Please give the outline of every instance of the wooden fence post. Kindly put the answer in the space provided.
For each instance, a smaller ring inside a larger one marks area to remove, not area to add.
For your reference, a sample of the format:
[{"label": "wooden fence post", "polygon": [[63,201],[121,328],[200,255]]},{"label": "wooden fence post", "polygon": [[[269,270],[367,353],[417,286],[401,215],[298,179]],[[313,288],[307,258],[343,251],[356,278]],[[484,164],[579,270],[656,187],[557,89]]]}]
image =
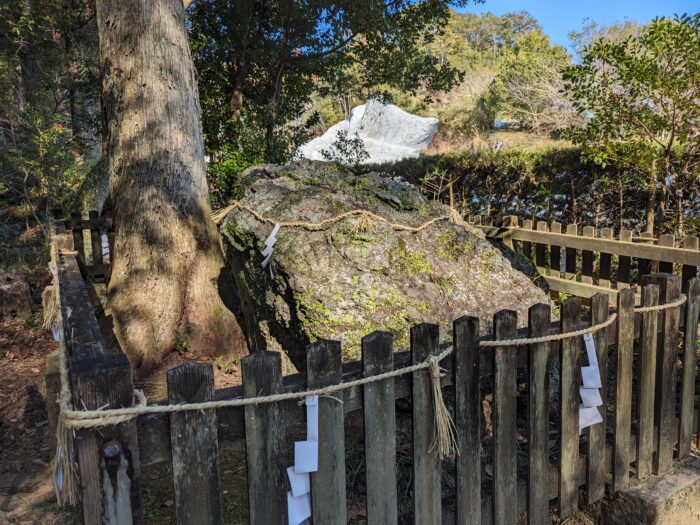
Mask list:
[{"label": "wooden fence post", "polygon": [[99,216],[96,210],[90,210],[89,214],[90,234],[92,250],[92,265],[100,265],[103,263],[101,230],[99,224]]},{"label": "wooden fence post", "polygon": [[[617,285],[617,289],[619,290],[630,287],[631,279],[631,257],[620,255],[618,258]],[[619,239],[622,242],[632,243],[632,232],[629,230],[620,230]]]},{"label": "wooden fence post", "polygon": [[[581,355],[581,337],[562,339],[560,349],[560,439],[561,443],[559,455],[559,497],[560,515],[562,519],[568,517],[577,510],[578,498],[578,480],[579,428],[578,424],[581,376],[580,363]],[[565,300],[561,307],[561,331],[564,333],[576,330],[580,324],[581,312],[581,302],[579,297],[573,297]]]},{"label": "wooden fence post", "polygon": [[465,316],[456,320],[453,325],[455,405],[455,421],[459,452],[456,462],[456,523],[463,525],[481,525],[481,427],[480,423],[482,411],[480,390],[479,386],[480,372],[479,318]]},{"label": "wooden fence post", "polygon": [[[529,345],[528,418],[528,493],[527,518],[529,524],[534,525],[545,523],[549,520],[549,436],[548,369],[549,343]],[[545,304],[537,304],[530,307],[528,314],[529,337],[540,337],[548,333],[551,317],[551,307]]]},{"label": "wooden fence post", "polygon": [[[602,387],[600,393],[604,404],[600,409],[602,413],[603,423],[589,427],[588,433],[587,474],[587,503],[591,504],[603,498],[605,494],[605,476],[606,472],[605,453],[606,448],[607,376],[608,354],[608,329],[602,329],[593,334],[600,373],[602,381]],[[609,296],[604,293],[598,293],[591,297],[591,323],[595,325],[600,324],[608,320],[609,314]]]},{"label": "wooden fence post", "polygon": [[[174,413],[170,415],[170,431],[175,500],[177,523],[183,525],[202,523],[216,525],[222,523],[218,441],[217,434],[217,418],[215,410]],[[213,401],[215,396],[213,369],[212,364],[194,363],[187,363],[167,371],[168,399],[169,404],[176,404]]]},{"label": "wooden fence post", "polygon": [[[638,274],[640,278],[640,282],[642,277],[651,273],[652,271],[652,260],[643,258],[638,258]],[[648,244],[653,244],[653,233],[647,232],[643,232],[640,234],[641,242]]]},{"label": "wooden fence post", "polygon": [[[610,282],[612,266],[612,255],[609,253],[600,252],[599,271],[599,286],[610,288]],[[613,232],[611,228],[603,228],[600,232],[600,236],[602,239],[611,240],[613,239]]]},{"label": "wooden fence post", "polygon": [[[393,377],[377,382],[364,384],[364,412],[367,512],[367,524],[373,525],[395,524],[398,520],[396,471],[395,383]],[[393,370],[393,335],[388,332],[377,331],[362,338],[362,354],[363,372],[365,377],[376,375]]]},{"label": "wooden fence post", "polygon": [[[638,409],[637,470],[637,476],[640,480],[644,480],[651,474],[654,449],[654,406],[657,354],[657,346],[658,312],[651,312],[641,313],[642,321],[640,334]],[[657,306],[659,298],[659,290],[657,285],[649,284],[642,288],[642,307]]]},{"label": "wooden fence post", "polygon": [[[516,426],[517,374],[516,346],[498,346],[493,349],[494,362],[493,421],[493,521],[494,525],[509,525],[516,522],[517,514],[517,459]],[[495,313],[493,323],[495,340],[511,339],[515,337],[517,332],[517,313],[508,309]]]},{"label": "wooden fence post", "polygon": [[[547,245],[542,243],[536,243],[535,248],[535,262],[537,271],[542,275],[545,273],[547,264],[546,258],[547,250]],[[543,232],[547,232],[547,223],[544,221],[538,221],[536,227],[537,231]]]},{"label": "wooden fence post", "polygon": [[[429,370],[424,369],[413,372],[412,385],[413,467],[414,499],[414,523],[440,525],[442,521],[441,480],[441,462],[437,450],[432,448],[434,436],[434,410]],[[428,357],[437,353],[439,340],[439,327],[435,324],[422,323],[411,328],[410,336],[411,344],[412,364],[423,363]]]},{"label": "wooden fence post", "polygon": [[[682,265],[682,292],[687,294],[689,284],[690,280],[696,277],[698,272],[698,267],[691,265]],[[695,250],[699,250],[699,240],[697,236],[689,236],[684,239],[683,244],[683,249]]]},{"label": "wooden fence post", "polygon": [[[343,405],[333,399],[321,397],[319,401],[319,435],[323,442],[323,446],[319,447],[318,471],[311,474],[312,500],[312,515],[315,523],[345,525],[347,521],[345,465],[345,438]],[[322,340],[309,345],[306,352],[307,358],[307,372],[308,388],[313,389],[337,384],[342,381],[342,368],[341,347],[339,342]]]},{"label": "wooden fence post", "polygon": [[[577,250],[574,248],[565,248],[565,279],[570,280],[575,280],[577,272]],[[566,230],[566,235],[577,236],[578,234],[578,228],[576,223],[567,225]]]},{"label": "wooden fence post", "polygon": [[624,289],[618,295],[618,313],[617,356],[614,431],[615,440],[613,470],[613,491],[615,492],[627,487],[629,482],[631,423],[632,379],[634,328],[635,315],[634,310],[635,293],[632,289]]},{"label": "wooden fence post", "polygon": [[[528,259],[532,260],[532,243],[529,241],[522,241],[522,252]],[[523,221],[522,229],[529,230],[533,230],[533,220],[527,219]]]},{"label": "wooden fence post", "polygon": [[690,452],[693,428],[697,345],[697,329],[700,312],[700,279],[694,278],[688,282],[687,297],[687,302],[685,306],[685,325],[683,343],[683,368],[682,375],[680,421],[678,454],[680,459],[685,458]]},{"label": "wooden fence post", "polygon": [[[118,425],[92,429],[81,429],[76,432],[76,448],[78,459],[84,523],[120,524],[143,523],[143,513],[140,500],[139,474],[140,468],[136,422],[130,421]],[[131,406],[133,401],[132,368],[124,355],[117,355],[72,362],[70,371],[74,406],[94,410],[102,408],[119,408]]]},{"label": "wooden fence post", "polygon": [[[676,375],[676,361],[678,357],[678,344],[679,314],[680,308],[675,307],[660,311],[660,324],[661,328],[657,345],[656,385],[655,394],[655,421],[658,428],[658,445],[654,463],[654,474],[659,475],[668,472],[672,465],[674,446],[678,436],[677,429],[674,429],[676,420],[676,401],[675,397]],[[644,278],[645,282],[659,285],[659,304],[665,304],[677,300],[680,295],[680,277],[667,274],[653,274]]]},{"label": "wooden fence post", "polygon": [[[247,465],[250,520],[251,525],[283,525],[287,522],[286,475],[285,441],[286,433],[281,408],[278,402],[258,405],[245,405],[245,434]],[[259,351],[245,357],[241,361],[244,397],[251,398],[280,393],[282,386],[281,357],[278,352],[268,351]]]},{"label": "wooden fence post", "polygon": [[[583,283],[593,284],[594,257],[594,253],[589,250],[582,250],[582,275],[581,279]],[[584,226],[582,230],[582,237],[595,237],[595,228],[591,226]]]}]

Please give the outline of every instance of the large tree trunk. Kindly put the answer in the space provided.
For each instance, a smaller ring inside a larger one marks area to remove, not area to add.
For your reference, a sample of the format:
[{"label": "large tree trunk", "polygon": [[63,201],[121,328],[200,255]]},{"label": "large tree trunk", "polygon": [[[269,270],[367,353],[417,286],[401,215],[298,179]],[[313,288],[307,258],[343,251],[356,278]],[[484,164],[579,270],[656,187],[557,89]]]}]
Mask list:
[{"label": "large tree trunk", "polygon": [[215,226],[210,217],[197,86],[184,23],[183,0],[97,0],[97,13],[103,81],[103,101],[107,132],[106,151],[109,158],[110,187],[116,232],[114,260],[108,292],[108,308],[113,317],[117,338],[136,370],[143,375],[177,345],[187,344],[194,353],[245,352],[245,342],[235,317],[219,297],[218,288],[228,282]]}]

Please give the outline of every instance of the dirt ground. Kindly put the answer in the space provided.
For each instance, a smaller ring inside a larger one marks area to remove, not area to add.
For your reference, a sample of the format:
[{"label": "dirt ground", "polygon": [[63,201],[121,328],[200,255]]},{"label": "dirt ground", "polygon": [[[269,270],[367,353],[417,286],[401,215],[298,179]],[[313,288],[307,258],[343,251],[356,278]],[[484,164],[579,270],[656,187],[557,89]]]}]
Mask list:
[{"label": "dirt ground", "polygon": [[74,522],[75,509],[60,510],[55,503],[49,468],[49,448],[47,438],[47,416],[45,400],[44,368],[46,355],[58,348],[50,333],[40,328],[41,321],[39,314],[23,314],[13,318],[0,318],[0,367],[2,374],[0,390],[0,523],[55,525]]}]

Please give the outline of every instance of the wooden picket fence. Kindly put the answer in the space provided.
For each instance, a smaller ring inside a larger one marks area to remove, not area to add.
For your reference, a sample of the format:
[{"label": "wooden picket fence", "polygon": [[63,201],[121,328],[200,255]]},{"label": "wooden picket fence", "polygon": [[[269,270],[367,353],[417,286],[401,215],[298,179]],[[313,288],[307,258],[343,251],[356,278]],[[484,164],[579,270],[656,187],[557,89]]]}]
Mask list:
[{"label": "wooden picket fence", "polygon": [[[446,369],[441,382],[453,414],[460,453],[452,460],[456,477],[455,489],[442,491],[441,470],[452,467],[432,451],[433,428],[430,380],[425,370],[341,391],[340,399],[319,399],[319,471],[312,475],[313,523],[347,523],[345,418],[351,412],[362,414],[366,479],[366,522],[374,525],[399,522],[396,469],[397,399],[409,399],[412,415],[412,522],[442,524],[443,513],[454,513],[457,524],[513,524],[525,512],[530,524],[548,523],[551,508],[562,518],[629,485],[631,475],[642,480],[653,474],[663,474],[689,454],[693,432],[699,431],[695,404],[698,314],[700,310],[700,280],[694,275],[687,280],[685,305],[656,312],[635,313],[635,289],[620,289],[612,306],[618,317],[611,326],[594,334],[606,405],[605,424],[595,425],[580,437],[578,423],[581,366],[586,364],[580,337],[527,346],[484,348],[478,342],[568,332],[609,319],[610,294],[594,293],[585,316],[578,296],[562,302],[559,322],[551,322],[550,304],[531,306],[526,324],[518,321],[516,312],[500,311],[493,318],[493,333],[481,336],[479,319],[465,316],[454,321],[451,336],[454,352],[440,364]],[[284,524],[286,520],[288,445],[294,424],[304,420],[304,408],[291,402],[180,413],[143,415],[126,423],[76,431],[76,444],[84,523],[144,523],[141,468],[166,461],[172,466],[177,524],[222,523],[222,486],[219,469],[219,442],[245,439],[249,519],[255,525]],[[374,332],[361,339],[361,361],[342,364],[340,343],[322,340],[308,345],[306,373],[283,377],[279,353],[260,351],[241,359],[243,386],[216,390],[211,364],[189,363],[167,371],[168,404],[252,397],[326,386],[420,362],[441,350],[438,324],[422,324],[411,328],[410,350],[394,352],[392,333]],[[106,263],[96,256],[89,265],[76,241],[84,238],[65,227],[109,232],[110,223],[91,217],[88,221],[56,222],[51,255],[56,267],[62,350],[67,354],[74,407],[88,409],[128,407],[134,403],[133,373],[125,356],[105,342],[87,292],[85,280],[100,273],[88,267]],[[673,302],[681,295],[681,277],[659,272],[642,277],[641,300],[644,307]],[[47,366],[47,402],[56,396],[56,371]],[[492,396],[491,426],[484,420],[483,403],[486,395]],[[518,473],[518,455],[527,457],[525,471]],[[550,381],[556,381],[559,395],[550,399]]]},{"label": "wooden picket fence", "polygon": [[[616,300],[617,291],[642,283],[644,276],[655,272],[674,273],[681,276],[683,293],[687,290],[689,281],[696,275],[700,261],[699,238],[693,235],[677,240],[673,234],[660,235],[659,239],[648,233],[634,234],[629,230],[621,230],[616,237],[612,229],[604,228],[598,231],[592,226],[567,225],[564,229],[560,223],[528,220],[521,221],[515,216],[492,217],[480,216],[469,216],[468,222],[483,231],[488,237],[499,239],[532,260],[553,291],[587,298],[597,293],[608,293],[612,301]],[[636,299],[639,304],[642,296],[638,294]]]}]

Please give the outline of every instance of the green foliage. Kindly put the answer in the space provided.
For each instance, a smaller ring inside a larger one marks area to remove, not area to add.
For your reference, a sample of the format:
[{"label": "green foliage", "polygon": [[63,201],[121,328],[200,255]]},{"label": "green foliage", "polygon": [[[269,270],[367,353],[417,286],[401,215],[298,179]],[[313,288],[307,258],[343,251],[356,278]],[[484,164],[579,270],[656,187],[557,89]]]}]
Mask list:
[{"label": "green foliage", "polygon": [[224,206],[229,200],[241,198],[242,194],[240,175],[245,169],[253,165],[261,163],[262,159],[253,155],[246,151],[234,148],[228,145],[212,155],[213,161],[207,166],[207,174],[210,190],[210,198],[214,207]]},{"label": "green foliage", "polygon": [[658,222],[663,223],[667,220],[665,212],[668,194],[673,194],[677,200],[676,222],[679,226],[684,216],[683,201],[685,194],[696,192],[700,170],[700,135],[697,130],[700,119],[700,98],[696,95],[700,82],[700,14],[656,19],[625,40],[597,39],[585,50],[581,63],[569,67],[564,71],[565,86],[573,100],[576,110],[587,119],[587,126],[569,130],[570,139],[584,147],[587,158],[604,167],[612,163],[625,164],[632,169],[647,172],[647,187],[652,193],[648,203],[647,228],[652,226],[655,207],[655,194],[659,185],[662,193],[659,203]]},{"label": "green foliage", "polygon": [[[193,55],[198,72],[205,134],[208,148],[218,148],[229,141],[237,142],[242,133],[264,137],[266,161],[286,160],[309,131],[317,128],[319,117],[315,112],[305,111],[314,93],[330,95],[352,92],[368,95],[392,87],[401,91],[415,93],[419,88],[431,92],[447,89],[459,79],[458,71],[424,50],[440,33],[449,15],[449,6],[464,6],[467,0],[404,0],[388,2],[324,1],[239,2],[234,0],[198,0],[190,10],[189,28]],[[237,126],[240,121],[245,121],[245,128]]]}]

